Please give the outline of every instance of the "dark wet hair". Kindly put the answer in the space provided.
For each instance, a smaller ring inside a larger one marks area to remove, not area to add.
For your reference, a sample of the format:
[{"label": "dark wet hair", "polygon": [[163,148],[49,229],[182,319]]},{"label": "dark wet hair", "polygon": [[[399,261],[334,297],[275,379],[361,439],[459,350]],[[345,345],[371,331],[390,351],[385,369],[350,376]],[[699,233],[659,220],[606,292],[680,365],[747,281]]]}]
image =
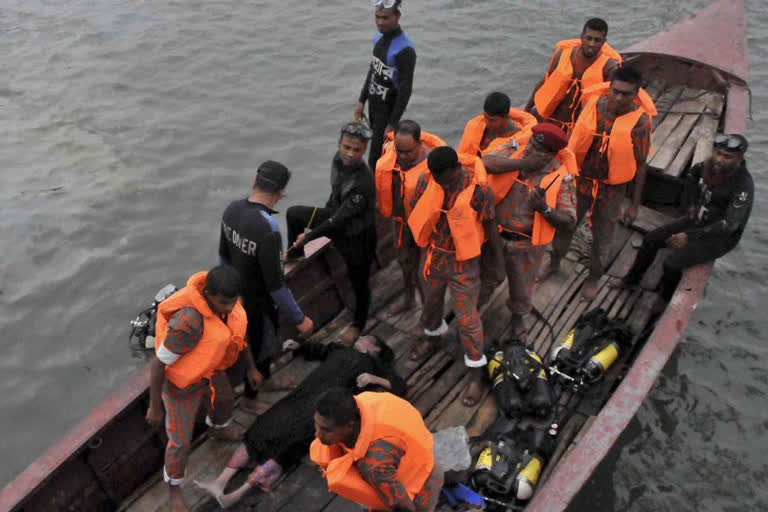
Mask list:
[{"label": "dark wet hair", "polygon": [[393,349],[389,346],[381,339],[377,336],[371,335],[375,340],[376,345],[379,349],[379,353],[377,357],[380,361],[386,363],[390,363],[394,361],[395,355]]},{"label": "dark wet hair", "polygon": [[282,164],[275,161],[269,160],[262,163],[257,170],[253,188],[257,188],[262,191],[269,193],[277,193],[284,189],[287,185],[291,176],[291,172]]},{"label": "dark wet hair", "polygon": [[227,265],[220,265],[211,269],[206,276],[205,289],[210,294],[229,298],[233,298],[239,295],[241,287],[240,276],[238,272],[233,266]]},{"label": "dark wet hair", "polygon": [[335,387],[327,390],[319,396],[315,405],[315,411],[323,417],[331,419],[336,427],[342,426],[347,424],[352,421],[360,421],[360,416],[358,407],[352,393],[346,389],[339,387]]},{"label": "dark wet hair", "polygon": [[435,177],[439,177],[441,175],[447,170],[456,168],[459,164],[458,156],[455,150],[448,146],[442,146],[433,150],[429,155],[427,159],[428,167],[430,171]]},{"label": "dark wet hair", "polygon": [[635,85],[638,89],[642,86],[643,78],[642,74],[635,68],[629,65],[625,65],[618,68],[612,73],[611,82],[616,81],[621,81],[631,83]]},{"label": "dark wet hair", "polygon": [[496,116],[508,116],[511,105],[511,100],[507,95],[501,92],[491,92],[486,98],[484,104],[484,112],[489,115]]},{"label": "dark wet hair", "polygon": [[402,120],[395,126],[395,134],[399,134],[408,135],[412,137],[415,141],[419,142],[421,139],[421,129],[420,125],[416,122],[412,120]]},{"label": "dark wet hair", "polygon": [[592,30],[602,32],[606,38],[608,31],[608,25],[606,21],[600,18],[590,18],[585,24],[582,31],[582,34],[588,30]]}]

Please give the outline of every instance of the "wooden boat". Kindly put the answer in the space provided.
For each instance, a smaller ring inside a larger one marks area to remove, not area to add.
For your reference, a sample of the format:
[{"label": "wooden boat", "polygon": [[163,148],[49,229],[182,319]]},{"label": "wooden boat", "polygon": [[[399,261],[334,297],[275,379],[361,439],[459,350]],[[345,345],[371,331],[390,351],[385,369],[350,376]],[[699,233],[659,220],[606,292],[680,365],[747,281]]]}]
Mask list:
[{"label": "wooden boat", "polygon": [[[744,133],[748,105],[747,60],[744,5],[740,0],[719,0],[697,16],[626,50],[625,58],[643,71],[649,82],[648,89],[658,106],[645,206],[631,227],[619,226],[606,277],[601,281],[597,298],[589,305],[578,300],[585,274],[575,242],[564,272],[539,284],[535,304],[560,339],[587,308],[603,307],[613,316],[626,321],[636,334],[633,348],[608,373],[600,399],[578,402],[567,424],[561,426],[558,447],[527,510],[549,512],[564,509],[593,472],[635,413],[675,347],[703,292],[713,266],[704,264],[685,272],[672,299],[660,315],[653,313],[660,301],[655,289],[661,274],[659,260],[650,268],[639,291],[614,290],[606,286],[608,276],[626,273],[643,233],[669,220],[666,212],[676,201],[679,177],[689,165],[707,158],[716,131]],[[167,490],[161,478],[165,433],[147,426],[143,418],[148,404],[148,367],[135,374],[0,492],[0,510],[19,511],[153,511],[167,508]],[[408,396],[433,430],[454,425],[466,425],[471,435],[480,435],[497,416],[493,397],[487,394],[476,408],[465,408],[458,399],[468,376],[461,357],[447,349],[415,364],[407,358],[407,349],[418,326],[418,310],[392,317],[386,310],[400,290],[400,274],[393,261],[391,229],[383,222],[374,283],[371,331],[387,340],[397,354],[397,368],[409,384]],[[317,241],[308,250],[311,256],[289,270],[286,277],[303,308],[323,327],[311,337],[313,342],[329,342],[352,320],[344,305],[351,302],[351,289],[340,257],[327,242]],[[360,510],[355,506],[329,493],[317,470],[306,461],[289,473],[273,494],[244,500],[243,510],[320,511]],[[203,425],[199,427],[183,493],[195,511],[211,508],[214,504],[191,483],[194,478],[210,479],[222,468],[235,446],[206,438]],[[502,285],[482,311],[488,339],[502,338],[506,333],[505,289]],[[528,335],[539,353],[548,353],[554,340],[542,320],[535,321]],[[296,360],[279,360],[277,372],[301,377],[311,371],[312,363]],[[253,418],[237,410],[235,421],[247,427]],[[565,392],[562,398],[564,404],[578,399]],[[265,393],[265,398],[276,402],[281,394]],[[282,326],[283,335],[291,335],[290,327]]]}]

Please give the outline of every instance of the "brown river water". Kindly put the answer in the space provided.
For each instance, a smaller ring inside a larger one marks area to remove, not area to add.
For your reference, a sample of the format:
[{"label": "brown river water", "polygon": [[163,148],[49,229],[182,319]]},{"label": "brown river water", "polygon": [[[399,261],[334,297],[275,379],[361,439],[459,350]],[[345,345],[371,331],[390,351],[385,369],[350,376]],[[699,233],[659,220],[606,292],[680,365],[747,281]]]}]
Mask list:
[{"label": "brown river water", "polygon": [[[2,0],[0,10],[0,230],[0,485],[9,481],[144,363],[127,346],[128,322],[165,282],[183,283],[188,274],[216,263],[219,216],[229,201],[247,194],[257,163],[268,158],[281,160],[295,172],[283,206],[324,200],[328,190],[328,169],[339,125],[351,115],[364,76],[375,28],[368,0],[171,2]],[[763,0],[747,2],[754,118],[749,124],[749,164],[756,182],[757,203],[740,247],[717,263],[705,296],[674,355],[637,415],[571,510],[681,511],[768,510],[768,446],[766,309],[767,233],[760,220],[766,215],[768,148],[768,11]],[[609,41],[620,50],[700,10],[709,0],[629,1],[405,0],[402,23],[417,46],[416,88],[406,115],[455,144],[466,120],[480,111],[485,93],[501,89],[521,104],[541,75],[556,40],[577,36],[585,19],[597,15],[609,20]]]}]

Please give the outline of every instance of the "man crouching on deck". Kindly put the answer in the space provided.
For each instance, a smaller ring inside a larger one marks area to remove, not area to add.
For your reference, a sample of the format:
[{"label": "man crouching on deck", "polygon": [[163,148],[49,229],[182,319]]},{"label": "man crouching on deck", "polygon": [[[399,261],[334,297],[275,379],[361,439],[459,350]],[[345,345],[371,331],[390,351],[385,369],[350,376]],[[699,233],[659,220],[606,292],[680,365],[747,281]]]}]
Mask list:
[{"label": "man crouching on deck", "polygon": [[346,499],[378,511],[432,512],[436,508],[443,481],[443,473],[434,460],[433,436],[428,430],[420,413],[410,403],[390,393],[364,392],[354,396],[345,389],[333,388],[324,393],[317,402],[314,417],[316,438],[310,448],[310,458],[322,468],[329,490]]},{"label": "man crouching on deck", "polygon": [[421,360],[435,351],[441,336],[449,329],[443,317],[445,292],[448,287],[451,292],[452,309],[458,317],[459,336],[464,349],[465,364],[470,368],[470,381],[462,400],[465,406],[475,406],[482,395],[482,369],[488,363],[484,354],[484,340],[481,320],[477,307],[480,288],[480,261],[481,247],[487,236],[496,265],[502,261],[501,242],[494,219],[493,196],[488,186],[484,168],[480,159],[475,157],[474,172],[460,165],[457,153],[451,147],[439,147],[432,151],[427,160],[430,173],[420,176],[412,202],[412,210],[408,223],[417,245],[422,248],[421,263],[422,286],[425,296],[422,317],[425,337],[415,344],[410,355],[411,360]]},{"label": "man crouching on deck", "polygon": [[205,421],[212,429],[210,434],[221,439],[237,440],[241,435],[231,423],[234,395],[224,370],[233,365],[245,347],[246,314],[238,299],[240,280],[237,272],[232,266],[218,266],[208,272],[197,273],[189,279],[186,286],[160,304],[157,317],[156,358],[151,362],[150,403],[146,416],[147,423],[158,427],[163,420],[163,404],[166,412],[165,423],[168,440],[165,453],[164,478],[170,486],[170,503],[172,512],[183,512],[189,510],[183,499],[180,487],[184,480],[186,465],[190,452],[197,411],[204,396],[209,413]]}]

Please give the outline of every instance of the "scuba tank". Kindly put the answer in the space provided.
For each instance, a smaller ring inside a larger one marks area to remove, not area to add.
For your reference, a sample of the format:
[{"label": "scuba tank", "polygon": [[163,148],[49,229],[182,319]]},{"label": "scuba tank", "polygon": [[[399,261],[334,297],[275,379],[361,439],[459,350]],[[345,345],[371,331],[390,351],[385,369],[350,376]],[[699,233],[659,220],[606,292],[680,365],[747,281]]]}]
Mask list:
[{"label": "scuba tank", "polygon": [[513,486],[514,495],[519,500],[527,500],[532,497],[544,467],[556,448],[556,443],[554,437],[544,430],[540,429],[531,429],[529,432],[529,448],[525,450],[521,462],[517,463],[516,470],[517,472]]},{"label": "scuba tank", "polygon": [[154,349],[155,341],[155,330],[157,309],[158,305],[178,290],[173,284],[168,284],[158,291],[154,298],[152,305],[148,308],[140,312],[135,319],[130,321],[131,331],[129,335],[129,341],[136,339],[135,343],[139,348]]},{"label": "scuba tank", "polygon": [[596,309],[582,315],[560,344],[551,353],[551,372],[574,383],[576,387],[591,385],[602,379],[605,374],[619,358],[630,346],[632,335],[631,331],[623,322],[608,318],[607,312],[602,309]]},{"label": "scuba tank", "polygon": [[494,442],[489,442],[479,455],[471,476],[471,481],[475,489],[483,494],[487,494],[497,499],[514,499],[524,501],[531,498],[539,481],[540,476],[547,462],[554,452],[556,446],[555,437],[546,431],[539,428],[531,428],[527,431],[513,431],[502,435]]},{"label": "scuba tank", "polygon": [[474,488],[479,491],[489,492],[497,496],[505,496],[512,492],[515,478],[515,463],[521,453],[512,439],[502,436],[495,442],[488,442],[487,446],[480,452],[472,473],[471,478]]},{"label": "scuba tank", "polygon": [[488,359],[487,370],[492,383],[492,391],[498,407],[505,415],[512,417],[517,416],[521,414],[524,406],[523,401],[514,378],[509,373],[505,364],[504,352],[498,350],[492,358]]},{"label": "scuba tank", "polygon": [[493,384],[494,395],[497,401],[497,405],[504,414],[510,417],[517,417],[523,413],[528,412],[540,417],[548,416],[553,406],[554,400],[546,369],[543,365],[540,357],[533,351],[529,349],[519,340],[513,340],[506,344],[503,352],[497,351],[489,361],[488,368]]}]

